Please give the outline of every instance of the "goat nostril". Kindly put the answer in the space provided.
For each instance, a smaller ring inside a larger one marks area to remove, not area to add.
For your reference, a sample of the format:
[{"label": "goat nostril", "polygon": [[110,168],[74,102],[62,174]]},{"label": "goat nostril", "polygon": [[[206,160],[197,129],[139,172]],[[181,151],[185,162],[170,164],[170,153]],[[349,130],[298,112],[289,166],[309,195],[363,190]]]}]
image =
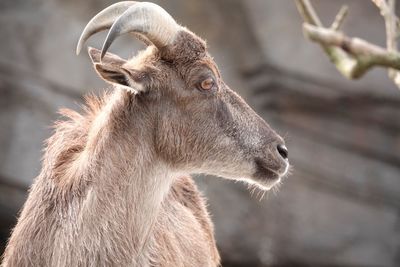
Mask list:
[{"label": "goat nostril", "polygon": [[285,145],[281,145],[281,144],[277,146],[277,149],[280,155],[285,159],[289,158],[288,157],[288,151]]}]

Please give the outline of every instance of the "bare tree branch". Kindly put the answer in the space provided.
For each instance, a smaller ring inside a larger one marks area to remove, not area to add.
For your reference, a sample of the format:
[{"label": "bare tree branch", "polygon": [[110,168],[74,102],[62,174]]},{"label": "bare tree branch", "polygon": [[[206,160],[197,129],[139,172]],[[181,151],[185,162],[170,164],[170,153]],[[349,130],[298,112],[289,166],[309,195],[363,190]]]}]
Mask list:
[{"label": "bare tree branch", "polygon": [[[337,68],[341,74],[348,78],[354,78],[354,71],[357,67],[357,61],[351,57],[344,51],[341,48],[333,46],[328,46],[321,44],[321,46],[325,52],[329,57],[331,61]],[[297,7],[305,22],[309,23],[309,24],[314,26],[323,27],[321,22],[309,0],[296,0]]]},{"label": "bare tree branch", "polygon": [[369,67],[375,65],[397,69],[400,69],[400,54],[396,52],[392,52],[359,38],[351,38],[339,32],[330,29],[314,26],[306,23],[303,25],[304,33],[310,40],[320,43],[325,46],[336,46],[341,48],[352,56],[353,56],[361,60],[363,64],[367,64]]},{"label": "bare tree branch", "polygon": [[296,0],[297,7],[305,22],[303,26],[304,35],[313,41],[319,43],[339,71],[346,77],[352,79],[356,79],[361,77],[370,69],[375,66],[379,66],[389,68],[389,76],[400,89],[400,54],[397,50],[397,35],[399,22],[397,17],[394,12],[395,8],[395,0],[372,0],[376,6],[380,9],[381,13],[385,20],[386,33],[387,37],[387,49],[377,46],[359,38],[351,38],[338,31],[342,25],[343,21],[347,14],[347,7],[342,7],[336,17],[334,22],[330,28],[324,28],[309,0]]},{"label": "bare tree branch", "polygon": [[[375,5],[380,9],[380,12],[383,17],[385,21],[386,35],[386,43],[388,51],[393,52],[397,52],[397,41],[398,23],[398,19],[394,12],[395,8],[396,0],[372,0]],[[389,77],[393,80],[398,87],[400,87],[400,76],[399,72],[393,69],[389,69],[388,73]]]}]

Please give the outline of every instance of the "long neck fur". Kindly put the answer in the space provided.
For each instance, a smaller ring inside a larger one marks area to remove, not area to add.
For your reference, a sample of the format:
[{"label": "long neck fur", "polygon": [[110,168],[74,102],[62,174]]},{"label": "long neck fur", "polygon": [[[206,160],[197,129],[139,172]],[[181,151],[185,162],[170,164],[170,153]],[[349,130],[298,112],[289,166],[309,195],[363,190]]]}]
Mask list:
[{"label": "long neck fur", "polygon": [[158,160],[152,149],[151,136],[145,110],[134,112],[138,107],[135,103],[136,99],[130,93],[117,88],[106,100],[90,100],[86,115],[82,116],[69,110],[63,113],[71,119],[57,123],[55,134],[48,141],[42,171],[32,188],[19,220],[18,225],[11,238],[4,257],[4,266],[20,266],[39,263],[43,266],[101,266],[98,264],[146,266],[149,256],[150,240],[149,236],[154,225],[162,202],[171,187],[173,174],[165,164]]}]

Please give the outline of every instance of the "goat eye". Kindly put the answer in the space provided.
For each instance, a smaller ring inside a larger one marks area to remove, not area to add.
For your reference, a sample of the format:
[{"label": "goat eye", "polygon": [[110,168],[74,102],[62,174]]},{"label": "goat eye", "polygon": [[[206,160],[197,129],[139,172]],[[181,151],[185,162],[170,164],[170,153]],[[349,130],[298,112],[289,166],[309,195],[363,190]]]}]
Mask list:
[{"label": "goat eye", "polygon": [[207,78],[203,80],[200,84],[201,89],[205,90],[209,90],[213,88],[215,84],[214,79],[210,77],[211,78]]}]

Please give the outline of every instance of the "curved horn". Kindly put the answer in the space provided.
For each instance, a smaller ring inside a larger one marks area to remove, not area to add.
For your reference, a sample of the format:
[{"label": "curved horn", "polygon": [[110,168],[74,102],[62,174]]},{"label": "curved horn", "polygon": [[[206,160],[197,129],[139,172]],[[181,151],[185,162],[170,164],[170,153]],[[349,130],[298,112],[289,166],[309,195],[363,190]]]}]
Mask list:
[{"label": "curved horn", "polygon": [[86,27],[84,29],[77,44],[76,53],[78,55],[87,39],[97,32],[108,29],[112,26],[113,22],[122,14],[133,5],[138,3],[134,1],[125,1],[123,2],[119,2],[112,5],[108,7],[103,10],[90,20]]},{"label": "curved horn", "polygon": [[177,33],[181,27],[175,21],[164,9],[157,5],[149,2],[139,2],[127,9],[114,23],[111,28],[103,45],[101,56],[102,58],[114,40],[120,35],[130,32],[142,34],[157,47],[160,48],[172,43]]}]

